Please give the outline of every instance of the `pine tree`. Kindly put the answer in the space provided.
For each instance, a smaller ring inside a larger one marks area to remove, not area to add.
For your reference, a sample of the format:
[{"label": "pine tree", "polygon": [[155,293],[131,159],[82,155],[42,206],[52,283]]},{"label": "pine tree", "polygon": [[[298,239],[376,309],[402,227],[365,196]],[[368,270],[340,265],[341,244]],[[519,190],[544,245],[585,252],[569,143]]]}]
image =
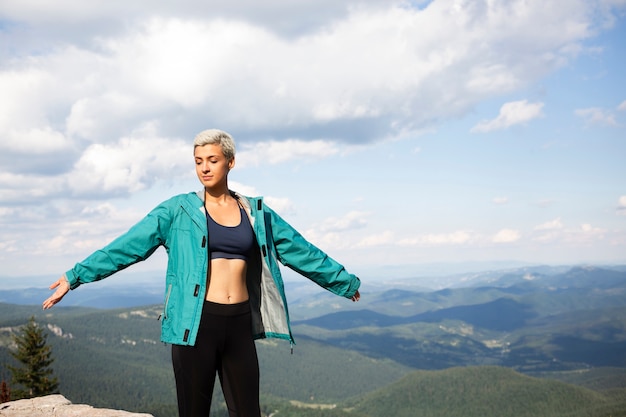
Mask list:
[{"label": "pine tree", "polygon": [[4,379],[0,384],[0,403],[9,402],[11,398],[10,389]]},{"label": "pine tree", "polygon": [[47,336],[44,331],[35,321],[34,317],[31,317],[28,323],[22,327],[21,333],[12,336],[14,342],[17,346],[17,350],[10,354],[23,366],[19,367],[8,366],[13,376],[12,381],[13,387],[18,386],[25,388],[23,389],[14,389],[12,393],[13,399],[30,398],[51,394],[56,392],[58,387],[58,382],[57,378],[53,376],[53,371],[50,367],[53,362],[51,347],[46,344]]}]

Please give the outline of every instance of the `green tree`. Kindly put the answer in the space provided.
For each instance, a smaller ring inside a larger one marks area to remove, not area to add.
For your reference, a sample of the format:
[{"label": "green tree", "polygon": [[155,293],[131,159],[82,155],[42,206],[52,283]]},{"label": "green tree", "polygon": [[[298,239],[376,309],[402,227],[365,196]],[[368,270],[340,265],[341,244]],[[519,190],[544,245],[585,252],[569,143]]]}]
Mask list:
[{"label": "green tree", "polygon": [[0,403],[9,402],[10,400],[10,390],[5,380],[1,380],[3,381],[0,384]]},{"label": "green tree", "polygon": [[53,376],[53,371],[50,367],[53,362],[51,347],[46,344],[47,335],[44,331],[35,321],[34,317],[31,317],[28,323],[21,328],[21,333],[12,336],[14,342],[17,346],[17,350],[10,353],[22,366],[17,367],[9,366],[12,376],[12,383],[14,387],[18,386],[24,389],[14,389],[11,396],[15,399],[26,398],[31,398],[51,394],[57,392],[58,384],[57,378]]}]

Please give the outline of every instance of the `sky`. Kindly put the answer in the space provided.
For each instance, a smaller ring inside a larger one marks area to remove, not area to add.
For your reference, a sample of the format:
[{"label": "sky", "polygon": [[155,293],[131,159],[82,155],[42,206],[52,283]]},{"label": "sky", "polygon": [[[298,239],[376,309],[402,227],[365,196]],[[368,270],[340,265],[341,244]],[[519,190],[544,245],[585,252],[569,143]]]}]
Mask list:
[{"label": "sky", "polygon": [[[38,276],[49,276],[51,281],[134,224],[160,202],[172,196],[201,188],[194,171],[192,141],[197,132],[214,127],[231,133],[237,142],[236,166],[229,176],[229,187],[248,195],[264,195],[268,204],[310,240],[357,275],[371,279],[387,274],[417,274],[428,264],[626,264],[626,0],[444,0],[422,1],[364,0],[237,1],[213,0],[91,0],[2,0],[0,8],[0,288]],[[163,271],[165,251],[159,251],[149,260],[133,267],[135,271]]]}]

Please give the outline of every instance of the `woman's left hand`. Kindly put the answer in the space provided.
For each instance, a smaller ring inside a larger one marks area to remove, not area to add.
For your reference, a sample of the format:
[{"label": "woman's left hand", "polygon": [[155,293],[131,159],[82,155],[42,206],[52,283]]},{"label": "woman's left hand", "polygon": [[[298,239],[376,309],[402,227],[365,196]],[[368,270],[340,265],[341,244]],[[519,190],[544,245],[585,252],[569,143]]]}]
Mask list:
[{"label": "woman's left hand", "polygon": [[360,294],[358,290],[357,290],[355,294],[351,297],[352,301],[355,302],[359,301],[360,297]]}]

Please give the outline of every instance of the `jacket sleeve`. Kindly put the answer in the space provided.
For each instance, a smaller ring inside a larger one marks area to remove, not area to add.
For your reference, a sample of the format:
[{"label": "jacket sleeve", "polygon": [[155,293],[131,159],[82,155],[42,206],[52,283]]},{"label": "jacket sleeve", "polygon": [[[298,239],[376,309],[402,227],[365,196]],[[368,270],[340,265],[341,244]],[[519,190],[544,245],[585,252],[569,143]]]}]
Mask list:
[{"label": "jacket sleeve", "polygon": [[158,247],[165,244],[171,221],[171,215],[165,203],[152,210],[149,214],[123,234],[103,248],[96,251],[77,264],[65,274],[71,289],[76,289],[79,285],[103,279],[131,265],[144,260],[154,253]]},{"label": "jacket sleeve", "polygon": [[266,221],[271,234],[279,261],[284,265],[315,282],[322,287],[337,295],[350,298],[355,294],[361,284],[359,278],[347,272],[343,266],[307,240],[295,229],[271,209],[266,207]]}]

